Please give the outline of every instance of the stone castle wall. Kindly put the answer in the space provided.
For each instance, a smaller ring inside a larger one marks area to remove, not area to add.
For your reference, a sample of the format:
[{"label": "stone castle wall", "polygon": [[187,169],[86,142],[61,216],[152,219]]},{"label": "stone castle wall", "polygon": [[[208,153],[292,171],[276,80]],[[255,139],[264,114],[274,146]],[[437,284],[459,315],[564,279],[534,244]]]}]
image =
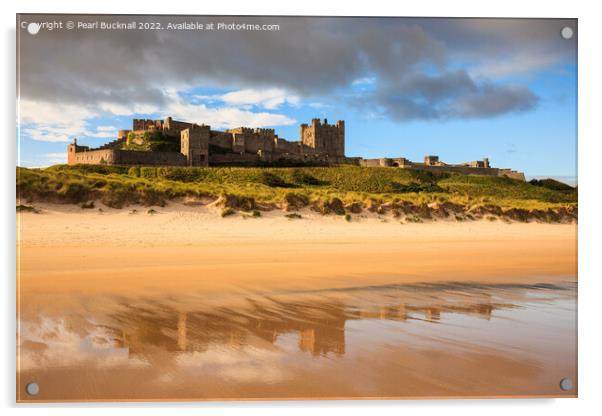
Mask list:
[{"label": "stone castle wall", "polygon": [[156,152],[134,151],[115,149],[102,149],[100,150],[92,150],[77,152],[68,160],[68,164],[99,164],[120,165],[143,165],[166,166],[187,166],[187,160],[185,156],[179,153],[171,152]]},{"label": "stone castle wall", "polygon": [[169,136],[179,136],[180,132],[185,129],[190,128],[194,123],[185,122],[173,120],[170,116],[163,120],[139,119],[133,119],[132,128],[135,132],[143,133],[147,131],[155,132],[156,131],[161,132]]},{"label": "stone castle wall", "polygon": [[[500,177],[508,177],[514,179],[525,181],[524,173],[515,171],[508,169],[485,167],[483,166],[489,166],[488,160],[471,162],[463,165],[448,165],[441,162],[437,159],[436,164],[420,163],[415,163],[405,158],[382,158],[378,159],[360,159],[360,166],[373,167],[397,167],[407,169],[413,169],[443,173],[455,173],[467,175],[471,174]],[[426,158],[433,158],[432,155]]]},{"label": "stone castle wall", "polygon": [[275,151],[280,154],[288,153],[289,154],[294,154],[301,155],[301,147],[300,143],[296,142],[292,142],[282,139],[278,138],[275,143]]},{"label": "stone castle wall", "polygon": [[380,159],[365,159],[361,161],[361,165],[367,167],[383,167],[392,166],[388,164],[387,165],[386,159],[382,158]]},{"label": "stone castle wall", "polygon": [[274,145],[276,137],[273,133],[269,134],[253,133],[246,132],[244,133],[236,133],[236,137],[241,137],[244,142],[244,151],[250,153],[257,153],[258,151],[267,152],[274,152]]},{"label": "stone castle wall", "polygon": [[185,129],[192,127],[194,123],[185,122],[173,120],[169,117],[164,123],[164,129],[179,132]]},{"label": "stone castle wall", "polygon": [[414,169],[436,172],[440,172],[455,173],[467,175],[471,174],[488,176],[503,177],[505,176],[514,179],[525,180],[524,173],[513,171],[506,169],[477,167],[451,166],[434,166],[416,165],[412,165],[411,168]]},{"label": "stone castle wall", "polygon": [[121,150],[115,149],[114,164],[121,165],[143,165],[166,166],[187,166],[187,158],[183,154],[174,152],[162,152],[152,151],[154,152],[139,151]]},{"label": "stone castle wall", "polygon": [[149,130],[153,129],[162,130],[163,126],[163,120],[140,119],[133,119],[133,130],[137,131],[142,130]]},{"label": "stone castle wall", "polygon": [[68,154],[68,163],[71,164],[118,164],[117,159],[115,156],[115,149],[103,149],[99,150],[81,151]]},{"label": "stone castle wall", "polygon": [[211,156],[211,166],[223,166],[242,165],[253,166],[258,164],[263,161],[258,154],[254,154],[246,153],[241,155],[236,153],[228,153],[224,154],[216,154]]},{"label": "stone castle wall", "polygon": [[[306,156],[310,156],[328,154],[334,159],[338,157],[342,147],[336,152],[322,145],[322,150],[313,148],[311,143],[307,144],[297,141],[289,141],[278,137],[275,133],[273,129],[254,129],[242,127],[228,130],[224,132],[220,131],[211,131],[209,144],[237,154],[246,153],[256,154],[261,153],[265,159],[269,153],[273,159],[286,156],[301,160]],[[320,143],[328,140],[322,138],[320,131],[316,134]],[[333,130],[325,129],[325,131],[332,135]],[[341,135],[337,130],[337,138]]]},{"label": "stone castle wall", "polygon": [[225,150],[231,151],[233,147],[233,141],[232,134],[230,133],[218,131],[211,131],[211,135],[210,137],[209,144],[212,145],[217,146]]},{"label": "stone castle wall", "polygon": [[498,169],[498,176],[503,177],[507,177],[518,180],[526,181],[525,174],[522,172],[517,171],[509,169]]}]

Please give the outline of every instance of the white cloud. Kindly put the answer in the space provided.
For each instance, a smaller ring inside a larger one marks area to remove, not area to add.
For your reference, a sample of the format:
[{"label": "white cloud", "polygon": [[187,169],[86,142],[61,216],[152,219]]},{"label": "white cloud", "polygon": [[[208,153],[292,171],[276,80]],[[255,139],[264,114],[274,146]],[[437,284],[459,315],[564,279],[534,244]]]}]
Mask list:
[{"label": "white cloud", "polygon": [[116,130],[114,126],[97,126],[96,130],[99,132],[114,131]]},{"label": "white cloud", "polygon": [[312,102],[308,104],[309,107],[320,110],[328,109],[334,107],[330,104],[328,104],[320,102]]},{"label": "white cloud", "polygon": [[44,158],[47,164],[50,165],[59,164],[63,164],[67,163],[67,153],[65,152],[57,152],[55,153],[48,153],[44,155]]},{"label": "white cloud", "polygon": [[[166,92],[167,104],[161,108],[152,106],[127,105],[116,103],[101,103],[95,112],[89,107],[77,105],[61,104],[29,100],[19,100],[19,124],[22,133],[35,140],[50,142],[69,142],[75,137],[116,138],[118,126],[103,125],[93,128],[87,126],[90,120],[103,115],[130,116],[137,114],[162,114],[162,117],[171,116],[176,119],[206,124],[216,128],[231,128],[240,126],[259,127],[294,124],[296,120],[285,115],[266,112],[256,112],[230,105],[217,108],[209,108],[203,104],[192,104],[187,102],[174,92]],[[293,98],[273,91],[262,95],[243,90],[234,95],[224,98],[223,103],[261,102],[267,109],[284,102],[295,102]]]},{"label": "white cloud", "polygon": [[23,132],[35,140],[51,142],[65,142],[70,141],[72,137],[83,135],[87,131],[86,126],[86,119],[95,115],[84,107],[75,105],[51,103],[28,100],[21,100],[18,102],[19,118],[19,125],[23,127]]},{"label": "white cloud", "polygon": [[34,122],[38,124],[70,124],[74,119],[79,120],[93,115],[93,113],[84,107],[79,105],[67,104],[61,104],[31,100],[24,100],[22,99],[18,101],[19,116],[21,122]]},{"label": "white cloud", "polygon": [[118,130],[113,126],[99,126],[94,130],[90,130],[87,126],[88,120],[97,116],[97,114],[89,109],[83,106],[34,101],[30,100],[20,100],[19,105],[19,123],[22,128],[22,132],[35,140],[50,142],[69,142],[75,137],[85,136],[99,138],[112,138],[116,136]]},{"label": "white cloud", "polygon": [[221,95],[216,95],[204,96],[198,95],[194,97],[200,100],[220,101],[233,106],[256,106],[268,109],[275,109],[286,103],[295,106],[299,104],[300,100],[298,96],[288,93],[287,90],[276,88],[262,90],[254,89],[245,89],[231,92]]},{"label": "white cloud", "polygon": [[117,133],[117,129],[113,126],[97,126],[95,132],[86,132],[85,136],[89,136],[97,138],[112,138],[116,137]]},{"label": "white cloud", "polygon": [[374,84],[376,80],[376,77],[364,77],[356,79],[352,82],[352,85],[365,85]]},{"label": "white cloud", "polygon": [[121,116],[128,116],[134,114],[150,114],[158,112],[161,109],[157,106],[151,105],[128,104],[124,104],[113,102],[103,102],[99,104],[99,109],[104,112],[110,113],[114,115]]},{"label": "white cloud", "polygon": [[18,121],[23,133],[35,140],[50,142],[69,142],[75,137],[115,138],[118,130],[115,126],[100,126],[92,130],[88,128],[87,124],[89,120],[99,116],[103,113],[121,116],[130,116],[137,113],[146,114],[159,111],[158,107],[148,106],[128,106],[116,103],[101,103],[96,111],[82,105],[64,104],[21,99],[18,103],[19,117]]},{"label": "white cloud", "polygon": [[528,53],[520,53],[510,56],[505,59],[497,59],[493,62],[488,62],[477,66],[469,71],[470,75],[477,77],[494,78],[499,78],[517,75],[528,75],[543,69],[547,69],[559,63],[563,60],[563,56],[559,53],[538,53],[532,51]]},{"label": "white cloud", "polygon": [[203,104],[189,104],[179,97],[173,96],[171,101],[163,112],[163,116],[171,115],[175,119],[205,124],[217,129],[232,128],[241,126],[256,127],[262,127],[280,125],[289,125],[293,124],[297,121],[285,115],[265,112],[254,112],[233,107],[209,108]]}]

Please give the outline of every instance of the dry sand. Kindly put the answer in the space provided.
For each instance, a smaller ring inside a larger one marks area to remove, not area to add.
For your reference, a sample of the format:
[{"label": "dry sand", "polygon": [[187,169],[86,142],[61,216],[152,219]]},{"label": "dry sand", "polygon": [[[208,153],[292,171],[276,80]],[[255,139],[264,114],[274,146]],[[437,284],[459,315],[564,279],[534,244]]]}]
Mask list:
[{"label": "dry sand", "polygon": [[75,206],[37,204],[42,214],[24,213],[19,215],[18,224],[20,283],[22,292],[44,286],[47,290],[100,292],[107,291],[166,291],[194,287],[206,290],[236,289],[257,290],[281,287],[321,288],[365,284],[382,284],[392,282],[438,281],[529,282],[577,279],[577,225],[505,223],[501,221],[452,222],[445,221],[417,224],[400,224],[396,219],[373,215],[355,216],[350,223],[337,216],[323,216],[307,210],[302,213],[303,219],[287,219],[281,211],[264,212],[261,218],[244,218],[240,214],[222,219],[212,208],[172,204],[164,208],[156,208],[157,214],[147,214],[148,208],[139,207],[117,210],[106,208],[82,209]]}]

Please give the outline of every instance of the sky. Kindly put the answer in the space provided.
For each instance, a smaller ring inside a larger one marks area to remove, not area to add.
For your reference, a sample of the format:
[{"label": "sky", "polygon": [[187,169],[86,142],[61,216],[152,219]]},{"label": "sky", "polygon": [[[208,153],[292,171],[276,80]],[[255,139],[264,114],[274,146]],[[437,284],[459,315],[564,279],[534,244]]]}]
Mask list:
[{"label": "sky", "polygon": [[[577,21],[568,19],[331,18],[327,17],[137,16],[20,15],[17,30],[17,111],[18,166],[40,167],[66,162],[66,145],[76,137],[79,143],[95,147],[114,139],[118,130],[131,128],[131,118],[165,118],[202,123],[219,130],[241,126],[274,128],[279,136],[291,140],[299,140],[299,125],[316,117],[346,121],[346,156],[377,157],[405,157],[416,162],[433,153],[449,164],[488,158],[493,166],[521,170],[529,177],[556,177],[575,182],[576,169]],[[160,25],[161,30],[107,30],[78,28],[79,22],[112,24],[131,22]],[[203,29],[185,30],[171,29],[182,23],[204,24]],[[561,29],[570,26],[575,34],[570,40],[561,37]],[[217,29],[219,23],[247,24],[236,29]],[[272,25],[269,30],[250,30],[248,25]],[[37,34],[28,32],[29,23],[41,24]],[[63,28],[50,29],[50,22],[63,22]],[[67,30],[66,21],[73,21],[77,27]]]}]

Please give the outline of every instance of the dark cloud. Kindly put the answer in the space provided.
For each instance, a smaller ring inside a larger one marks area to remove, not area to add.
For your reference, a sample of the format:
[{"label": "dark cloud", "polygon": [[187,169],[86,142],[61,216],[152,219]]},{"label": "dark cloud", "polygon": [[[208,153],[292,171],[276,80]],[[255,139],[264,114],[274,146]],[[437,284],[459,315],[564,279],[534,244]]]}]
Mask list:
[{"label": "dark cloud", "polygon": [[314,18],[266,17],[205,17],[67,16],[21,15],[21,21],[65,20],[140,21],[159,22],[164,25],[188,21],[213,22],[232,22],[280,24],[278,32],[220,31],[46,31],[34,36],[20,30],[20,81],[22,98],[51,102],[67,102],[92,107],[104,102],[127,105],[144,104],[163,105],[169,98],[165,90],[178,90],[199,86],[218,86],[230,88],[281,87],[305,97],[332,97],[340,87],[349,86],[355,79],[374,75],[378,81],[375,91],[360,98],[363,104],[380,106],[384,113],[396,119],[468,117],[485,117],[532,108],[538,99],[529,89],[498,85],[489,80],[475,81],[467,71],[450,71],[450,60],[466,55],[476,63],[522,50],[529,51],[539,47],[551,51],[560,50],[559,37],[549,40],[550,34],[560,30],[566,22],[551,20],[532,20],[504,21],[476,19]]},{"label": "dark cloud", "polygon": [[498,86],[489,82],[475,82],[464,69],[437,75],[427,75],[420,73],[415,73],[401,78],[398,83],[390,83],[384,84],[370,94],[365,103],[376,103],[378,110],[394,120],[425,119],[477,118],[491,117],[512,112],[526,111],[534,107],[538,101],[538,97],[526,87],[507,87]]},{"label": "dark cloud", "polygon": [[446,72],[442,74],[432,76],[420,73],[414,73],[408,76],[402,77],[396,89],[411,97],[421,98],[430,102],[433,102],[456,96],[475,92],[478,88],[466,71],[460,70],[452,72]]},{"label": "dark cloud", "polygon": [[475,92],[467,94],[458,98],[449,108],[450,112],[450,116],[454,116],[470,118],[490,117],[505,113],[526,111],[534,107],[538,101],[538,97],[528,89],[524,87],[501,87],[490,84],[485,84]]}]

